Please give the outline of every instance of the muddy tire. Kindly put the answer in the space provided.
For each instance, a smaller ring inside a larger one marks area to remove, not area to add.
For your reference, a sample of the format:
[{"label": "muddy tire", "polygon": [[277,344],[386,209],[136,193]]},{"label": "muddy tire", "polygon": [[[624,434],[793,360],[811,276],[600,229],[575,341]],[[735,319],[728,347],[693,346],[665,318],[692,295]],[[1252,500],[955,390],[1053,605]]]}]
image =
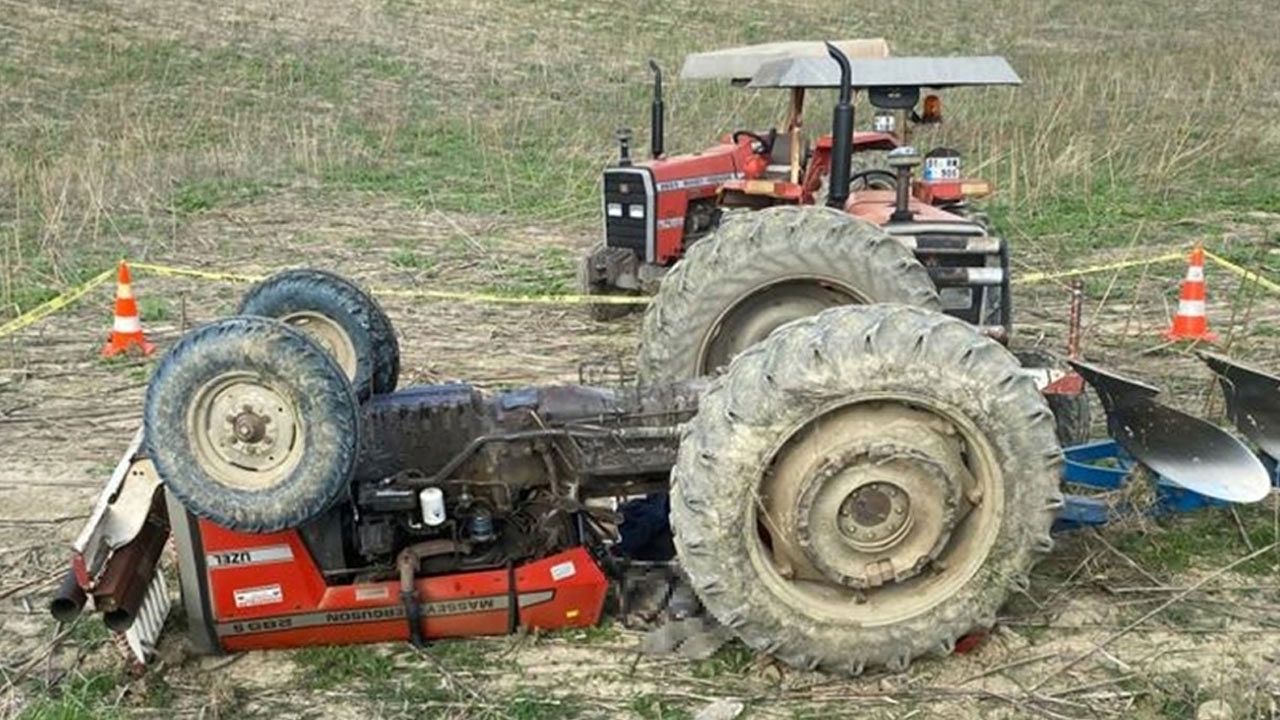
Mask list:
[{"label": "muddy tire", "polygon": [[[589,316],[594,320],[605,322],[615,320],[637,311],[641,308],[641,304],[605,303],[590,303],[586,305]],[[590,252],[583,256],[579,264],[578,277],[578,284],[579,292],[584,295],[606,295],[613,294],[591,281],[589,265],[596,254],[604,247],[603,243],[597,243]]]},{"label": "muddy tire", "polygon": [[[1060,443],[1065,447],[1081,444],[1090,440],[1092,419],[1088,393],[1083,392],[1076,395],[1052,394],[1045,396],[1047,403],[1055,418],[1056,433]],[[1032,368],[1046,368],[1069,371],[1070,367],[1053,353],[1037,348],[1013,351],[1023,367]]]},{"label": "muddy tire", "polygon": [[893,302],[939,310],[938,294],[925,268],[918,262],[911,251],[872,224],[828,208],[784,206],[748,213],[728,213],[716,233],[696,243],[664,279],[643,320],[638,365],[639,380],[646,383],[674,382],[714,372],[738,352],[763,339],[780,324],[839,305]]},{"label": "muddy tire", "polygon": [[147,451],[166,487],[191,512],[227,528],[245,532],[270,532],[296,527],[314,518],[347,493],[358,455],[359,404],[346,376],[333,358],[310,337],[278,320],[243,315],[208,324],[184,336],[162,361],[149,384],[143,413]]},{"label": "muddy tire", "polygon": [[400,363],[398,342],[388,317],[376,301],[355,284],[336,274],[316,269],[297,269],[276,274],[253,286],[242,300],[237,314],[279,319],[308,334],[334,355],[362,400],[372,395],[393,392],[397,384]]},{"label": "muddy tire", "polygon": [[[900,670],[919,655],[951,653],[957,638],[994,623],[997,610],[1015,588],[1025,585],[1032,564],[1051,549],[1050,526],[1062,501],[1058,477],[1061,455],[1051,414],[1035,385],[1007,350],[959,320],[911,306],[839,307],[779,328],[769,339],[740,355],[710,386],[682,442],[672,477],[671,520],[679,559],[708,610],[750,646],[796,667],[855,675],[871,665]],[[813,513],[836,508],[826,520]]]}]

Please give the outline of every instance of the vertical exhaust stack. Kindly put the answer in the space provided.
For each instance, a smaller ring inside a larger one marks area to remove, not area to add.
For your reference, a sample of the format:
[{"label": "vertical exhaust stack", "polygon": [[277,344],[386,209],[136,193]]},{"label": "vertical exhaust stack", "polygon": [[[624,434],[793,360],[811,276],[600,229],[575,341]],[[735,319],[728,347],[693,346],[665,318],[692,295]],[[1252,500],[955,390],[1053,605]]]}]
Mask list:
[{"label": "vertical exhaust stack", "polygon": [[664,107],[662,77],[662,72],[655,60],[651,59],[647,62],[654,76],[653,97],[651,104],[651,126],[650,149],[652,159],[659,159],[664,153]]},{"label": "vertical exhaust stack", "polygon": [[827,206],[843,210],[849,195],[854,114],[852,102],[852,68],[848,57],[834,44],[827,42],[826,46],[830,57],[839,64],[841,76],[838,101],[833,112],[832,133],[833,140]]}]

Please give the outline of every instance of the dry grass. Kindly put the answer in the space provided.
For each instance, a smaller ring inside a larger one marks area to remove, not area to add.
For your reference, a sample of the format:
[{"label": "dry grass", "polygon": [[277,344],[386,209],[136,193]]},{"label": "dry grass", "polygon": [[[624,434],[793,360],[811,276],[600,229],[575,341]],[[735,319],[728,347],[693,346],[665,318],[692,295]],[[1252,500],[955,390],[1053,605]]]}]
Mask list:
[{"label": "dry grass", "polygon": [[[948,119],[931,140],[958,146],[1002,189],[991,209],[1025,269],[1048,270],[1155,255],[1204,237],[1219,254],[1276,276],[1280,173],[1270,159],[1280,147],[1280,93],[1271,2],[1118,2],[1108,4],[1032,2],[758,3],[702,2],[638,3],[361,0],[0,2],[0,320],[106,267],[118,255],[250,273],[305,263],[340,269],[370,285],[463,287],[501,292],[555,292],[570,286],[575,255],[596,236],[597,172],[613,157],[612,130],[647,127],[645,58],[656,57],[672,77],[685,51],[780,38],[885,35],[899,54],[1006,53],[1027,83],[1022,89],[948,93]],[[869,717],[1185,717],[1208,697],[1232,698],[1240,717],[1265,717],[1276,697],[1274,557],[1215,580],[1066,672],[1058,669],[1182,590],[1277,537],[1277,508],[1203,515],[1183,522],[1124,523],[1101,536],[1070,535],[1007,612],[1000,632],[973,656],[916,664],[908,674],[850,682],[782,670],[735,647],[707,663],[635,659],[626,633],[449,644],[434,650],[455,681],[393,647],[250,656],[226,666],[168,655],[169,667],[138,680],[123,679],[102,635],[84,622],[59,644],[39,606],[49,584],[21,585],[61,566],[74,521],[136,421],[147,364],[104,365],[93,358],[108,290],[83,305],[9,339],[0,360],[0,592],[5,674],[32,663],[29,676],[0,689],[0,714],[31,718],[138,717],[593,717],[681,718],[720,694],[746,699],[753,717],[823,717],[856,709]],[[575,379],[579,362],[630,355],[635,322],[603,327],[575,311],[398,301],[388,303],[406,349],[406,382],[470,379],[490,386]],[[1176,403],[1200,411],[1214,394],[1194,357],[1168,349],[1151,352],[1180,270],[1160,266],[1088,278],[1089,350],[1105,360],[1165,383]],[[669,149],[696,149],[724,131],[778,122],[784,100],[774,93],[671,82],[668,99]],[[1210,268],[1212,321],[1237,354],[1273,367],[1280,304]],[[234,307],[239,287],[145,277],[140,287],[154,340],[171,342],[183,323],[207,320]],[[1065,303],[1061,285],[1049,283],[1017,289],[1020,342],[1061,345]],[[809,127],[826,124],[825,99],[818,99]]]},{"label": "dry grass", "polygon": [[[508,5],[442,0],[421,5],[405,2],[166,2],[83,4],[7,2],[0,75],[4,80],[0,212],[4,282],[0,295],[7,315],[100,268],[114,255],[174,252],[174,228],[193,214],[229,206],[288,185],[317,193],[368,192],[420,207],[553,222],[577,229],[592,224],[597,171],[614,153],[609,137],[616,126],[645,127],[645,57],[654,56],[673,72],[685,51],[770,38],[823,36],[828,18],[841,16],[840,35],[884,34],[900,53],[1007,53],[1028,83],[1020,91],[954,92],[938,140],[965,148],[1002,189],[996,210],[1011,231],[1055,261],[1081,249],[1116,245],[1139,217],[1168,221],[1226,207],[1237,210],[1274,204],[1279,176],[1267,160],[1280,144],[1274,117],[1280,108],[1268,3],[1114,3],[1102,24],[1088,4],[994,3],[901,3],[840,13],[827,2],[747,6],[722,2],[675,2],[656,8],[576,2]],[[774,92],[747,92],[707,84],[673,83],[669,105],[672,148],[694,149],[722,131],[776,122],[783,100]],[[819,101],[811,122],[826,123]]]}]

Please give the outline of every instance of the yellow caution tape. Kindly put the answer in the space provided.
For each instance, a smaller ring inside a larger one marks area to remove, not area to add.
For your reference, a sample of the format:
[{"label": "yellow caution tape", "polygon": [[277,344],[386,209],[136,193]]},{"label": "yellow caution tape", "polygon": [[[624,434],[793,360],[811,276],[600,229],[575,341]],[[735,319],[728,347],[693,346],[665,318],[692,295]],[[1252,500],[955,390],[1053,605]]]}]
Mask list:
[{"label": "yellow caution tape", "polygon": [[[651,298],[643,296],[625,296],[566,294],[512,294],[422,289],[402,289],[372,288],[373,295],[415,299],[434,299],[497,304],[551,304],[562,305],[585,304],[621,304],[625,305],[648,304]],[[227,273],[145,263],[133,263],[130,268],[163,276],[184,276],[216,281],[249,283],[261,281],[266,276]]]},{"label": "yellow caution tape", "polygon": [[1054,272],[1037,272],[1020,275],[1011,279],[1011,284],[1033,284],[1046,281],[1068,278],[1124,269],[1144,266],[1181,259],[1186,257],[1185,253],[1169,253],[1155,257],[1136,260],[1119,261],[1111,263],[1064,271]]},{"label": "yellow caution tape", "polygon": [[266,277],[262,275],[250,275],[208,271],[192,268],[177,267],[140,262],[128,264],[131,269],[169,277],[191,277],[215,281],[241,283],[251,283],[260,281]]},{"label": "yellow caution tape", "polygon": [[[500,304],[542,304],[553,305],[604,304],[637,305],[651,302],[650,297],[571,294],[508,294],[442,290],[375,288],[373,294],[390,297],[450,300],[464,302]],[[0,326],[0,338],[7,336],[69,306],[113,276],[116,268],[110,268]],[[1056,272],[1032,272],[1011,279],[1012,284],[1027,285],[1173,261],[1186,257],[1185,252],[1173,252],[1150,258],[1122,261]],[[189,277],[213,281],[241,283],[258,282],[267,276],[221,272],[140,262],[129,265],[133,270],[171,277]],[[1205,256],[1227,270],[1276,294],[1280,294],[1280,284],[1239,266],[1207,250]]]},{"label": "yellow caution tape", "polygon": [[1247,281],[1256,282],[1261,286],[1274,293],[1280,294],[1280,284],[1272,281],[1262,276],[1256,272],[1245,269],[1205,249],[1205,256],[1220,266],[1241,277]]},{"label": "yellow caution tape", "polygon": [[0,325],[0,337],[4,337],[27,327],[43,318],[67,307],[87,293],[112,277],[115,272],[114,266],[95,276],[75,287]]}]

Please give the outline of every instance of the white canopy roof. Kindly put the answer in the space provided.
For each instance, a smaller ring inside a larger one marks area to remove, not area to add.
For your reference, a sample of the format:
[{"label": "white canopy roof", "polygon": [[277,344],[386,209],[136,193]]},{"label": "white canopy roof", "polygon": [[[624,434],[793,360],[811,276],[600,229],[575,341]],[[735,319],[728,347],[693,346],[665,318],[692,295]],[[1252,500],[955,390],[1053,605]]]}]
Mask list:
[{"label": "white canopy roof", "polygon": [[[996,56],[948,57],[901,57],[855,58],[850,55],[853,88],[914,86],[936,88],[963,86],[1020,85],[1022,80],[1004,58]],[[840,78],[839,65],[825,54],[821,56],[785,58],[762,63],[748,86],[756,88],[782,88],[786,87],[829,88],[839,87]]]},{"label": "white canopy roof", "polygon": [[[721,79],[740,82],[751,80],[765,63],[798,59],[824,59],[828,57],[824,42],[814,41],[793,41],[759,44],[691,54],[686,56],[680,75],[681,79]],[[882,38],[867,39],[846,39],[834,43],[851,58],[885,58],[890,54],[888,42]]]}]

